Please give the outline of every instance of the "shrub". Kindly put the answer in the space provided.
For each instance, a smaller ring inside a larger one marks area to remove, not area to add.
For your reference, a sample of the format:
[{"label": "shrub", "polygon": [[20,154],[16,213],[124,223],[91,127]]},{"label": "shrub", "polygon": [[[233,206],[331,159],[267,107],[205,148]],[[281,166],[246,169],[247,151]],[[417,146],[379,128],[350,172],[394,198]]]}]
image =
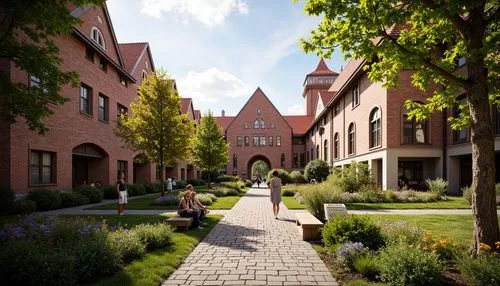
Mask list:
[{"label": "shrub", "polygon": [[[209,196],[209,194],[201,194],[197,194],[197,196],[199,200],[202,204],[207,206],[212,205],[214,201],[212,200],[211,196]],[[210,194],[211,195],[213,195],[214,194]]]},{"label": "shrub", "polygon": [[146,245],[142,242],[139,236],[135,231],[122,228],[119,228],[108,235],[109,242],[112,247],[119,253],[122,261],[126,263],[129,262],[135,258],[142,257],[145,253]]},{"label": "shrub", "polygon": [[416,225],[410,224],[406,221],[400,221],[394,222],[386,219],[378,222],[382,233],[387,243],[404,243],[408,245],[421,241],[425,231]]},{"label": "shrub", "polygon": [[213,181],[217,183],[228,182],[237,182],[241,179],[239,177],[235,176],[224,175],[220,175]]},{"label": "shrub", "polygon": [[354,260],[361,256],[363,256],[367,254],[369,250],[365,247],[364,247],[362,243],[358,242],[344,242],[346,243],[341,243],[338,247],[336,251],[336,258],[338,262],[352,269],[353,264]]},{"label": "shrub", "polygon": [[367,164],[357,162],[353,161],[349,166],[342,168],[336,168],[333,176],[331,176],[332,182],[336,185],[341,188],[342,191],[352,193],[358,191],[364,185],[372,184],[372,178]]},{"label": "shrub", "polygon": [[383,193],[384,195],[384,201],[387,202],[395,202],[397,199],[397,197],[393,190],[388,190]]},{"label": "shrub", "polygon": [[367,216],[350,215],[346,217],[336,216],[330,221],[324,225],[322,233],[323,241],[327,246],[331,246],[335,244],[347,242],[359,242],[370,249],[376,250],[385,244],[379,226],[375,223]]},{"label": "shrub", "polygon": [[299,184],[303,184],[307,182],[304,176],[300,171],[292,171],[290,174],[290,176],[292,183]]},{"label": "shrub", "polygon": [[36,204],[34,201],[27,199],[19,199],[21,200],[16,200],[14,203],[12,211],[12,214],[28,214],[36,211]]},{"label": "shrub", "polygon": [[429,193],[430,192],[437,195],[439,197],[441,197],[445,195],[447,190],[448,184],[449,183],[445,180],[441,178],[438,178],[434,180],[428,179],[426,180],[426,184],[429,189]]},{"label": "shrub", "polygon": [[286,170],[282,169],[273,169],[268,172],[268,178],[267,182],[270,182],[270,180],[273,176],[272,173],[276,170],[278,171],[278,176],[281,180],[282,184],[284,185],[292,183],[292,182],[291,178],[289,174]]},{"label": "shrub", "polygon": [[374,279],[378,274],[379,276],[378,264],[376,259],[373,255],[369,254],[364,254],[366,255],[362,255],[355,258],[352,264],[352,268],[359,273],[366,277],[370,279]]},{"label": "shrub", "polygon": [[373,184],[367,184],[365,185],[361,185],[359,191],[359,195],[360,197],[362,202],[364,202],[375,203],[380,201],[381,194],[381,189],[377,186]]},{"label": "shrub", "polygon": [[247,187],[252,187],[253,185],[252,181],[247,179],[247,180],[244,181],[244,186]]},{"label": "shrub", "polygon": [[168,195],[164,196],[161,196],[155,199],[154,205],[161,205],[165,206],[170,205],[178,205],[180,201],[180,199],[178,196],[172,195]]},{"label": "shrub", "polygon": [[103,194],[103,198],[106,199],[118,199],[118,194],[116,189],[116,185],[107,185],[102,188]]},{"label": "shrub", "polygon": [[102,189],[97,188],[88,186],[79,186],[75,188],[74,187],[73,192],[81,193],[80,194],[86,197],[90,200],[90,203],[97,203],[102,201],[103,199],[103,193]]},{"label": "shrub", "polygon": [[0,187],[0,214],[8,214],[12,212],[13,210],[13,206],[15,198],[15,197],[14,193],[9,189],[11,188],[4,187]]},{"label": "shrub", "polygon": [[43,211],[57,209],[61,208],[61,197],[59,192],[57,191],[45,189],[36,189],[29,192],[27,199],[35,202],[37,211]]},{"label": "shrub", "polygon": [[87,204],[91,201],[86,197],[84,196],[79,193],[73,192],[62,192],[60,193],[61,201],[61,207],[64,208],[77,206]]},{"label": "shrub", "polygon": [[242,182],[222,182],[221,185],[222,186],[227,188],[236,190],[239,193],[242,188],[244,188],[244,186]]},{"label": "shrub", "polygon": [[382,250],[379,255],[378,264],[382,281],[386,282],[390,285],[399,285],[403,286],[410,285],[441,285],[441,279],[443,271],[443,267],[439,262],[436,255],[422,252],[415,248],[409,247],[405,244],[395,244],[387,247]]},{"label": "shrub", "polygon": [[282,196],[287,197],[293,197],[295,194],[295,190],[291,189],[284,189],[282,192]]},{"label": "shrub", "polygon": [[147,194],[155,193],[159,193],[161,189],[161,185],[159,184],[150,183],[146,183],[145,185],[144,183],[144,187]]},{"label": "shrub", "polygon": [[306,166],[304,172],[304,176],[306,180],[310,181],[314,179],[319,182],[323,181],[327,178],[330,173],[330,168],[327,162],[317,159],[309,162]]},{"label": "shrub", "polygon": [[197,179],[188,179],[187,182],[187,184],[190,184],[194,186],[201,186],[205,185],[205,182],[203,180]]},{"label": "shrub", "polygon": [[138,196],[145,195],[146,193],[146,191],[143,185],[141,184],[128,184],[127,187],[127,192],[129,196]]},{"label": "shrub", "polygon": [[156,224],[142,224],[138,225],[133,228],[139,238],[146,247],[146,248],[150,250],[154,249],[163,248],[170,244],[171,244],[172,229],[169,224],[163,223],[158,223]]},{"label": "shrub", "polygon": [[472,188],[469,186],[465,187],[464,186],[461,190],[462,194],[463,194],[463,198],[467,201],[469,205],[471,205],[472,199]]},{"label": "shrub", "polygon": [[176,184],[175,190],[176,189],[185,189],[187,185],[187,183],[183,180],[175,180]]},{"label": "shrub", "polygon": [[431,232],[425,232],[420,242],[419,248],[423,250],[421,251],[432,253],[437,255],[439,259],[446,260],[452,260],[454,257],[455,249],[454,244],[450,236],[446,234],[441,234],[437,237],[434,237]]},{"label": "shrub", "polygon": [[473,285],[481,286],[482,285],[500,285],[500,258],[491,254],[482,253],[478,258],[474,259],[464,255],[459,261],[459,268],[463,276]]},{"label": "shrub", "polygon": [[334,203],[339,202],[340,198],[339,193],[331,190],[328,185],[323,184],[318,184],[312,185],[306,190],[301,191],[302,196],[305,204],[310,213],[320,220],[325,221],[324,212],[324,203]]}]

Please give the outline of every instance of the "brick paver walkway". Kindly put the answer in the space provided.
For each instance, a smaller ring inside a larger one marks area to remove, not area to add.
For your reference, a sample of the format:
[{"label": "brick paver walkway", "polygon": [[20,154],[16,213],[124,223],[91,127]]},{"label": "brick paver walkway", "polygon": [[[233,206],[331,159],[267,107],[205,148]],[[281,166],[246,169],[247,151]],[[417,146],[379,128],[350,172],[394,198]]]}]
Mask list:
[{"label": "brick paver walkway", "polygon": [[268,189],[251,189],[225,216],[209,234],[194,250],[180,266],[162,285],[338,285],[329,272],[310,244],[301,240],[292,215],[282,204],[279,219],[275,220],[272,211]]}]

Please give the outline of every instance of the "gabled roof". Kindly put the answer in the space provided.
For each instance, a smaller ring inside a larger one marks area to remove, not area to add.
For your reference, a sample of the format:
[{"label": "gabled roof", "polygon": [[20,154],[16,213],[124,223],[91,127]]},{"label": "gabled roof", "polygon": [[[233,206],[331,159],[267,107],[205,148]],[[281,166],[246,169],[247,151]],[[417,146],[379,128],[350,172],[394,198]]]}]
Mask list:
[{"label": "gabled roof", "polygon": [[295,135],[300,135],[305,134],[308,129],[313,121],[313,116],[301,115],[286,115],[282,117],[286,120],[286,121],[292,128],[292,133]]},{"label": "gabled roof", "polygon": [[335,94],[335,92],[325,91],[321,92],[318,92],[322,101],[323,105],[326,107]]},{"label": "gabled roof", "polygon": [[336,79],[328,91],[333,92],[337,92],[341,90],[343,86],[347,84],[348,82],[362,66],[366,61],[365,59],[361,58],[359,59],[351,59],[343,70]]},{"label": "gabled roof", "polygon": [[181,110],[183,114],[186,114],[189,110],[189,108],[192,103],[192,98],[181,98]]},{"label": "gabled roof", "polygon": [[224,130],[225,131],[233,121],[236,117],[234,116],[220,116],[218,117],[214,116],[214,118],[219,126],[221,126]]},{"label": "gabled roof", "polygon": [[148,49],[149,44],[146,42],[139,43],[119,43],[119,48],[123,58],[125,68],[128,72],[132,74],[137,66],[138,62],[142,57],[142,56]]}]

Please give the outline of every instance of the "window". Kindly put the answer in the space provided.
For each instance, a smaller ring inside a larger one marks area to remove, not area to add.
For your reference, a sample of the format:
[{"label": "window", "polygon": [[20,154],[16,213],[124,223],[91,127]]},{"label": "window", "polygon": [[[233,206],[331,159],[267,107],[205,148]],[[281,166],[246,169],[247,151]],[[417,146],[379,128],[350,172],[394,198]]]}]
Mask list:
[{"label": "window", "polygon": [[244,123],[244,128],[246,129],[250,128],[249,127],[247,122]]},{"label": "window", "polygon": [[253,139],[253,146],[258,146],[259,144],[259,137],[258,136],[254,136]]},{"label": "window", "polygon": [[292,144],[295,145],[304,145],[305,143],[303,138],[301,137],[293,137],[292,140]]},{"label": "window", "polygon": [[87,47],[86,50],[85,58],[90,61],[93,62],[94,62],[94,54],[95,54],[93,50],[89,47]]},{"label": "window", "polygon": [[259,146],[266,146],[266,137],[264,136],[260,136],[259,139]]},{"label": "window", "polygon": [[381,113],[379,108],[374,108],[371,113],[370,116],[370,127],[369,125],[370,133],[370,148],[381,146]]},{"label": "window", "polygon": [[107,62],[102,56],[100,59],[99,66],[99,68],[105,72],[107,72],[107,67],[108,63]]},{"label": "window", "polygon": [[398,181],[404,182],[404,184],[408,184],[410,186],[408,187],[421,185],[423,179],[422,176],[422,161],[399,161],[398,164]]},{"label": "window", "polygon": [[409,119],[408,112],[407,108],[403,108],[403,144],[418,144],[427,143],[427,121],[422,122],[418,122],[414,119]]},{"label": "window", "polygon": [[285,168],[285,155],[283,154],[281,154],[281,158],[280,163],[281,168]]},{"label": "window", "polygon": [[309,162],[310,161],[309,159],[310,155],[309,157],[309,151],[306,151],[306,161]]},{"label": "window", "polygon": [[465,65],[466,64],[466,60],[465,57],[461,56],[463,57],[458,58],[457,61],[457,68],[459,68]]},{"label": "window", "polygon": [[260,123],[258,119],[254,121],[254,126],[253,127],[254,129],[258,129],[260,125]]},{"label": "window", "polygon": [[[469,140],[469,135],[470,131],[469,128],[465,128],[461,130],[453,130],[453,143],[457,144],[462,143],[468,142]],[[455,118],[462,118],[461,112],[460,111],[459,106],[455,106],[453,110],[453,114]],[[461,104],[465,104],[465,98],[462,98],[458,100],[460,105]],[[497,108],[493,107],[493,111]]]},{"label": "window", "polygon": [[273,146],[273,136],[269,136],[268,139],[268,146]]},{"label": "window", "polygon": [[323,119],[323,125],[326,125],[327,123],[328,117],[328,113]]},{"label": "window", "polygon": [[274,129],[275,127],[275,123],[273,122],[271,122],[271,124],[270,128]]},{"label": "window", "polygon": [[334,158],[337,159],[339,158],[339,134],[337,133],[335,133],[334,138]]},{"label": "window", "polygon": [[263,129],[265,128],[265,124],[263,120],[260,120],[260,128]]},{"label": "window", "polygon": [[32,87],[38,87],[40,84],[40,79],[38,77],[34,76],[30,76],[30,81],[29,86]]},{"label": "window", "polygon": [[328,146],[327,148],[328,144],[328,141],[326,140],[324,140],[324,143],[323,150],[324,148],[323,152],[324,150],[323,155],[323,160],[327,161],[327,154]]},{"label": "window", "polygon": [[298,153],[293,153],[293,168],[298,168]]},{"label": "window", "polygon": [[305,157],[304,153],[300,153],[299,156],[299,163],[300,161],[299,166],[300,168],[304,168],[305,166]]},{"label": "window", "polygon": [[350,155],[355,154],[355,127],[354,123],[352,123],[349,125],[348,132],[348,154]]},{"label": "window", "polygon": [[261,109],[259,109],[261,108],[257,109],[257,115],[261,115],[262,113]]},{"label": "window", "polygon": [[101,94],[99,94],[98,107],[99,105],[98,115],[98,119],[103,121],[108,122],[109,120],[109,98]]},{"label": "window", "polygon": [[337,115],[340,113],[340,103],[336,103],[338,104],[335,104],[334,110],[334,114]]},{"label": "window", "polygon": [[55,153],[49,152],[31,150],[30,161],[30,180],[31,184],[35,185],[44,184],[55,184],[55,165],[56,159]]},{"label": "window", "polygon": [[237,146],[242,146],[242,136],[237,136]]},{"label": "window", "polygon": [[237,155],[235,154],[233,154],[233,168],[237,168]]},{"label": "window", "polygon": [[245,136],[244,141],[245,146],[249,146],[249,136]]},{"label": "window", "polygon": [[127,161],[122,160],[118,160],[117,163],[117,172],[118,180],[121,173],[125,174],[124,175],[124,178],[127,182],[127,174],[128,176],[127,169]]},{"label": "window", "polygon": [[320,146],[318,145],[316,145],[316,158],[319,159],[320,159]]},{"label": "window", "polygon": [[96,27],[92,27],[91,32],[91,39],[96,43],[102,48],[105,49],[105,45],[104,38],[100,30]]},{"label": "window", "polygon": [[156,165],[156,179],[157,181],[161,180],[161,170],[159,165]]},{"label": "window", "polygon": [[127,115],[128,113],[128,109],[124,106],[118,103],[117,106],[117,118],[119,119],[121,114],[123,114]]},{"label": "window", "polygon": [[119,78],[120,84],[126,87],[127,87],[128,83],[127,79],[126,78],[123,74],[119,74]]},{"label": "window", "polygon": [[144,81],[147,77],[147,73],[144,69],[142,72],[142,78]]},{"label": "window", "polygon": [[312,147],[310,151],[311,155],[311,160],[314,160],[314,156],[313,149]]},{"label": "window", "polygon": [[92,89],[89,87],[83,84],[81,84],[80,91],[80,112],[87,114],[92,115]]},{"label": "window", "polygon": [[359,105],[359,81],[357,81],[353,87],[352,92],[352,107]]},{"label": "window", "polygon": [[279,147],[281,146],[281,136],[276,136],[276,146]]}]

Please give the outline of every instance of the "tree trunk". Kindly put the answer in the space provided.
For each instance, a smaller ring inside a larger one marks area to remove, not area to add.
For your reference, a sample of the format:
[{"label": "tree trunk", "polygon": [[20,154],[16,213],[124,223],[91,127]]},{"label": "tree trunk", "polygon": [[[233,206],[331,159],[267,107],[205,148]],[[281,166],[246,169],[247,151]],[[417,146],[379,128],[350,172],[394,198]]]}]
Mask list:
[{"label": "tree trunk", "polygon": [[165,178],[164,162],[160,162],[160,182],[161,194],[162,198],[164,196],[165,188],[164,184]]},{"label": "tree trunk", "polygon": [[500,234],[496,206],[495,181],[495,163],[494,136],[488,96],[487,74],[484,62],[478,63],[469,63],[468,68],[469,81],[473,84],[467,91],[467,97],[470,111],[471,121],[472,161],[472,171],[473,175],[472,184],[472,210],[474,227],[472,244],[470,250],[471,256],[477,256],[480,251],[480,242],[493,246],[496,241],[500,241]]}]

